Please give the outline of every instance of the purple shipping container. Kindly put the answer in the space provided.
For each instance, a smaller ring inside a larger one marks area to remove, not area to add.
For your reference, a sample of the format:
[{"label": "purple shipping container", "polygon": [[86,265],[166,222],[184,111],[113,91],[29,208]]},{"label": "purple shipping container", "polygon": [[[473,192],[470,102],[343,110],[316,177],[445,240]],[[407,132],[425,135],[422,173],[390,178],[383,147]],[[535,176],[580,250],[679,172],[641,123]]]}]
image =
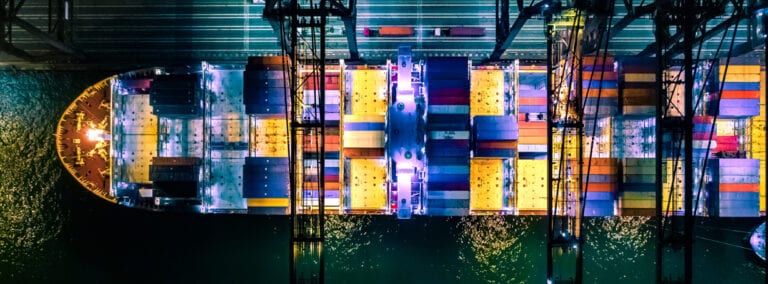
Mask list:
[{"label": "purple shipping container", "polygon": [[481,27],[452,27],[449,31],[449,35],[453,37],[458,36],[484,36],[485,32],[485,28]]}]

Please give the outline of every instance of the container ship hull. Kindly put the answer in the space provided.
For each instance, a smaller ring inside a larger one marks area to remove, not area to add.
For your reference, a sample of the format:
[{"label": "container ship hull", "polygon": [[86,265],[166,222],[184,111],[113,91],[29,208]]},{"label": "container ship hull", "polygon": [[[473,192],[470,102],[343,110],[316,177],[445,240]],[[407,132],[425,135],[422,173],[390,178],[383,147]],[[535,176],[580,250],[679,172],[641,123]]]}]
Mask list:
[{"label": "container ship hull", "polygon": [[[583,208],[585,216],[655,215],[654,112],[654,66],[639,60],[610,58],[608,63],[585,60],[582,89],[584,131],[581,152],[576,146],[577,133],[549,133],[546,128],[547,106],[546,73],[542,66],[512,63],[474,66],[466,57],[427,58],[418,62],[403,54],[395,61],[379,65],[327,65],[325,78],[312,78],[299,66],[299,77],[306,76],[292,98],[286,60],[281,57],[251,57],[246,65],[202,63],[193,67],[148,69],[112,76],[85,90],[66,110],[57,128],[57,145],[62,164],[84,187],[103,199],[120,205],[158,211],[189,210],[202,213],[289,214],[292,206],[299,212],[317,210],[322,202],[326,212],[342,214],[392,214],[404,219],[412,215],[459,216],[479,214],[547,214],[547,166],[567,167],[567,178],[579,186],[568,188],[566,201],[552,205],[570,214],[575,207]],[[727,217],[758,217],[764,209],[763,197],[765,160],[758,144],[764,140],[764,114],[751,113],[751,107],[715,121],[705,112],[693,118],[697,165],[706,159],[704,194],[697,203],[697,214]],[[663,160],[664,209],[671,214],[682,214],[680,163]],[[306,133],[291,142],[291,114],[306,122],[316,121],[323,109],[324,133]],[[746,73],[735,80],[758,80],[732,85],[736,88],[761,88],[760,66],[731,67]],[[548,139],[567,156],[554,165],[546,164]],[[320,105],[319,85],[325,86],[324,105]],[[714,123],[718,132],[707,136]],[[291,156],[291,147],[297,147],[296,156]],[[755,95],[764,102],[764,92]],[[728,106],[738,107],[741,99]]]}]

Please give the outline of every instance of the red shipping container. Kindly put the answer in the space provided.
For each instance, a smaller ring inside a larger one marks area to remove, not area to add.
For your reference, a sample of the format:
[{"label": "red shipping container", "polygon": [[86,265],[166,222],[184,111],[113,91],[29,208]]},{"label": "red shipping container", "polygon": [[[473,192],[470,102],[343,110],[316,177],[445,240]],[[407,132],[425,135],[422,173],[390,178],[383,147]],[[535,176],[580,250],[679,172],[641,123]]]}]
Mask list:
[{"label": "red shipping container", "polygon": [[693,123],[704,124],[709,124],[713,123],[713,117],[711,116],[694,116],[693,119]]},{"label": "red shipping container", "polygon": [[734,184],[722,183],[720,184],[719,185],[719,191],[722,192],[759,192],[759,184]]},{"label": "red shipping container", "polygon": [[760,91],[758,90],[723,90],[721,93],[721,97],[724,99],[759,99],[760,97]]}]

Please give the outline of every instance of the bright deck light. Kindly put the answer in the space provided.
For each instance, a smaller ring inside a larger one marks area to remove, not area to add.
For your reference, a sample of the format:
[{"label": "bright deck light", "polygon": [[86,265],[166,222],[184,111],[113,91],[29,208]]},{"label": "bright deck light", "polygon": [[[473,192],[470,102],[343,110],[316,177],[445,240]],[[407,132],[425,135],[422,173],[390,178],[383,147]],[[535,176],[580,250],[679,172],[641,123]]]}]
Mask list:
[{"label": "bright deck light", "polygon": [[104,139],[104,130],[98,129],[89,129],[86,131],[86,135],[89,141],[103,141]]}]

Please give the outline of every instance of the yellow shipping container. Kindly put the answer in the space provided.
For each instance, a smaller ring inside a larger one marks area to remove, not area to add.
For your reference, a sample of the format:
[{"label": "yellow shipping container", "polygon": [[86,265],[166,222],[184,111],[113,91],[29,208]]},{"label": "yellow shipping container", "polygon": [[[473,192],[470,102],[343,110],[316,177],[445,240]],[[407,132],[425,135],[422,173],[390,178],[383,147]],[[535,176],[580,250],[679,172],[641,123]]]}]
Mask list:
[{"label": "yellow shipping container", "polygon": [[501,210],[503,205],[503,187],[504,183],[503,168],[503,161],[495,159],[472,159],[470,163],[470,210]]},{"label": "yellow shipping container", "polygon": [[387,204],[386,175],[386,162],[382,159],[351,159],[349,169],[349,180],[350,196],[346,197],[350,199],[350,206],[352,210],[381,210],[385,209]]},{"label": "yellow shipping container", "polygon": [[250,207],[289,207],[289,198],[247,198],[247,206]]},{"label": "yellow shipping container", "polygon": [[260,119],[255,121],[250,131],[251,139],[250,147],[255,156],[260,157],[288,157],[288,139],[287,126],[284,119]]},{"label": "yellow shipping container", "polygon": [[364,115],[344,115],[344,121],[347,122],[384,122],[385,120],[385,116],[383,115],[374,115],[366,114]]},{"label": "yellow shipping container", "polygon": [[504,115],[504,70],[471,70],[470,102],[470,113],[471,117],[479,115]]},{"label": "yellow shipping container", "polygon": [[384,148],[384,131],[345,131],[343,134],[343,147],[348,148]]},{"label": "yellow shipping container", "polygon": [[624,76],[624,80],[627,82],[655,82],[656,78],[654,73],[625,73]]},{"label": "yellow shipping container", "polygon": [[733,65],[729,67],[728,73],[724,76],[721,72],[719,77],[721,82],[725,81],[726,82],[757,82],[761,81],[760,74],[756,72],[754,73],[735,73],[730,69],[734,67]]},{"label": "yellow shipping container", "polygon": [[352,114],[357,115],[367,115],[371,114],[378,115],[382,115],[386,113],[388,104],[387,99],[387,74],[386,70],[370,69],[368,70],[365,69],[361,70],[352,70],[351,73],[352,87],[350,96],[351,100],[350,105]]},{"label": "yellow shipping container", "polygon": [[[761,66],[759,65],[729,65],[728,68],[728,74],[759,74],[761,71]],[[719,68],[719,77],[722,82],[725,65],[721,65]]]},{"label": "yellow shipping container", "polygon": [[546,174],[547,160],[518,160],[517,165],[516,189],[517,205],[517,210],[546,210],[547,206],[547,189],[546,185],[547,181]]},{"label": "yellow shipping container", "polygon": [[716,123],[716,135],[719,136],[728,136],[737,135],[736,132],[735,125],[735,121],[731,119],[718,118],[717,122]]}]

